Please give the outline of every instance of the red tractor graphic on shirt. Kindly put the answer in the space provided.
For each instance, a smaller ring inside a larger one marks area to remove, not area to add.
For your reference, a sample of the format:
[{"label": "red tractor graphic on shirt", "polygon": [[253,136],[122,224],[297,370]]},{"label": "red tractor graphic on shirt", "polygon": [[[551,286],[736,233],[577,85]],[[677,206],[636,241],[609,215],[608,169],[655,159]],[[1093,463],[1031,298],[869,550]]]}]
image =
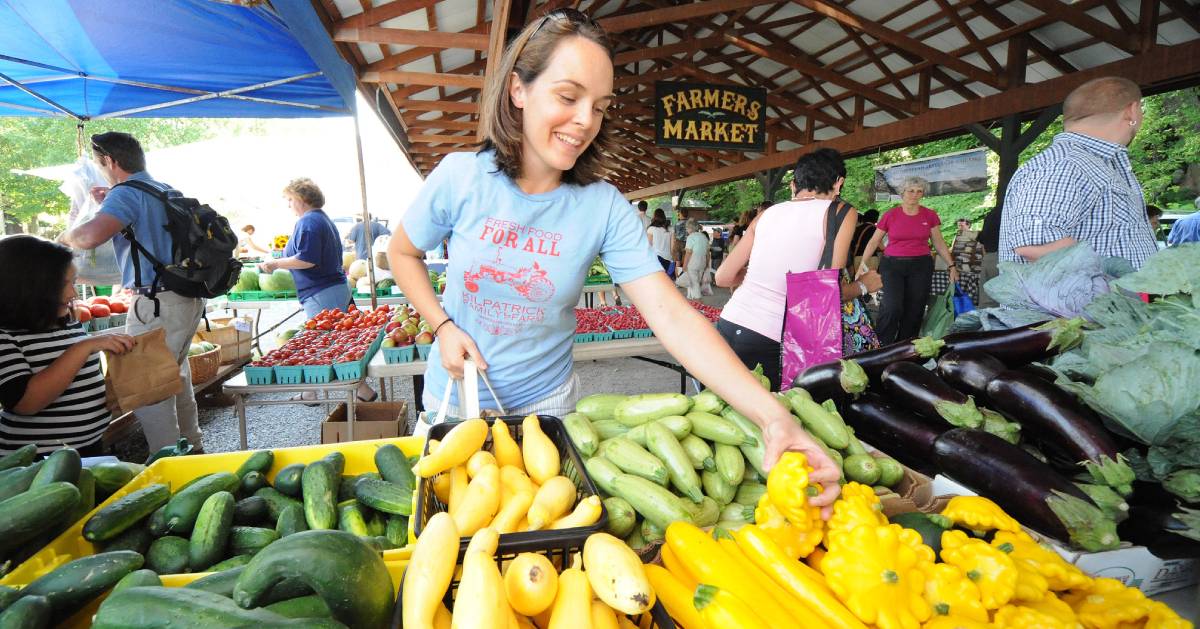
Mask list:
[{"label": "red tractor graphic on shirt", "polygon": [[514,271],[508,266],[503,264],[498,253],[496,261],[492,263],[479,263],[478,267],[464,272],[464,285],[468,292],[478,293],[480,281],[489,281],[499,285],[510,285],[519,295],[533,302],[546,302],[555,294],[555,287],[545,270],[535,261],[531,267],[522,267]]}]

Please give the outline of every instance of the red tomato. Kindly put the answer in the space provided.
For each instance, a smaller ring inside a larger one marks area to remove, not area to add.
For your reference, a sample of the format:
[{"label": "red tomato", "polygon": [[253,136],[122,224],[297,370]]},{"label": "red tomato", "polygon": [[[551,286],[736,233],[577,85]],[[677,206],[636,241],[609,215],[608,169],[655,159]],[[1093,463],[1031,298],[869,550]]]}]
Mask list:
[{"label": "red tomato", "polygon": [[93,318],[101,318],[110,316],[111,312],[109,306],[105,304],[96,303],[90,306],[90,313]]},{"label": "red tomato", "polygon": [[77,306],[75,309],[75,313],[76,317],[81,323],[84,322],[90,321],[92,318],[90,311],[87,307],[81,306]]},{"label": "red tomato", "polygon": [[88,299],[88,303],[93,305],[98,304],[106,305],[106,306],[110,304],[110,299],[106,296],[94,296]]},{"label": "red tomato", "polygon": [[115,314],[119,314],[126,313],[128,308],[124,302],[120,301],[112,301],[109,306],[111,313]]}]

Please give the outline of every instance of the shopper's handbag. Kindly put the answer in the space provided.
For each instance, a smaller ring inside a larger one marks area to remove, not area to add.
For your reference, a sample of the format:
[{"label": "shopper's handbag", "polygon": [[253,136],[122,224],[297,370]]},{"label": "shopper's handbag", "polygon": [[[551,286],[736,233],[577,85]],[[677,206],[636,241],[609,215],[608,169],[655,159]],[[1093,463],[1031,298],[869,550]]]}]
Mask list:
[{"label": "shopper's handbag", "polygon": [[115,414],[131,411],[169,399],[182,391],[182,377],[179,363],[166,344],[165,328],[157,328],[134,337],[135,345],[130,351],[120,355],[105,352],[107,368],[106,379],[106,396],[109,408]]},{"label": "shopper's handbag", "polygon": [[956,318],[961,315],[976,309],[971,298],[968,293],[964,291],[959,283],[954,283],[954,293],[952,297],[953,310]]},{"label": "shopper's handbag", "polygon": [[[464,376],[462,380],[450,379],[447,383],[437,414],[431,415],[428,408],[419,414],[413,432],[414,436],[426,436],[432,426],[457,419],[474,418],[493,413],[485,409],[480,410],[479,381],[483,381],[499,408],[500,415],[508,414],[492,388],[485,372],[479,369],[472,359],[468,358],[464,362]],[[458,392],[459,410],[462,414],[462,418],[453,418],[448,415],[452,387],[457,387]]]}]

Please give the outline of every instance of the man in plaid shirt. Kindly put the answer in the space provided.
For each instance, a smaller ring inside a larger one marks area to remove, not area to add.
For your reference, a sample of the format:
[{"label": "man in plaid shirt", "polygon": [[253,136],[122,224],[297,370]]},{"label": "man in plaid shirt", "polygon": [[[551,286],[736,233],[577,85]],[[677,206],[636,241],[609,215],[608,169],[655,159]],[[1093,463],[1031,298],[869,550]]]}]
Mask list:
[{"label": "man in plaid shirt", "polygon": [[1127,149],[1139,130],[1143,116],[1140,89],[1134,82],[1118,77],[1103,77],[1085,83],[1070,93],[1063,105],[1064,132],[1055,137],[1051,146],[1016,170],[1007,190],[1002,216],[999,253],[1001,261],[1028,262],[1077,242],[1086,242],[1102,256],[1123,257],[1138,269],[1157,249],[1146,213],[1142,189],[1132,170]]}]

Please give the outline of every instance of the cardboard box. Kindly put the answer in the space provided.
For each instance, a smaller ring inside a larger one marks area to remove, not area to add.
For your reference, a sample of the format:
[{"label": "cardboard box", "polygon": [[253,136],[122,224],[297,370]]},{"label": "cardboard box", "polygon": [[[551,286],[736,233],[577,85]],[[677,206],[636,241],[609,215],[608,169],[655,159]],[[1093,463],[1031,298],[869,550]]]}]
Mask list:
[{"label": "cardboard box", "polygon": [[[407,421],[408,407],[406,400],[385,402],[360,402],[355,405],[354,441],[397,437],[404,436]],[[341,402],[329,415],[321,426],[321,444],[327,444],[351,441],[347,419],[347,405]]]},{"label": "cardboard box", "polygon": [[220,363],[223,365],[249,359],[251,354],[253,322],[248,315],[238,317],[220,317],[210,318],[207,326],[203,321],[199,324],[195,337],[208,342],[221,346],[220,357]]}]

